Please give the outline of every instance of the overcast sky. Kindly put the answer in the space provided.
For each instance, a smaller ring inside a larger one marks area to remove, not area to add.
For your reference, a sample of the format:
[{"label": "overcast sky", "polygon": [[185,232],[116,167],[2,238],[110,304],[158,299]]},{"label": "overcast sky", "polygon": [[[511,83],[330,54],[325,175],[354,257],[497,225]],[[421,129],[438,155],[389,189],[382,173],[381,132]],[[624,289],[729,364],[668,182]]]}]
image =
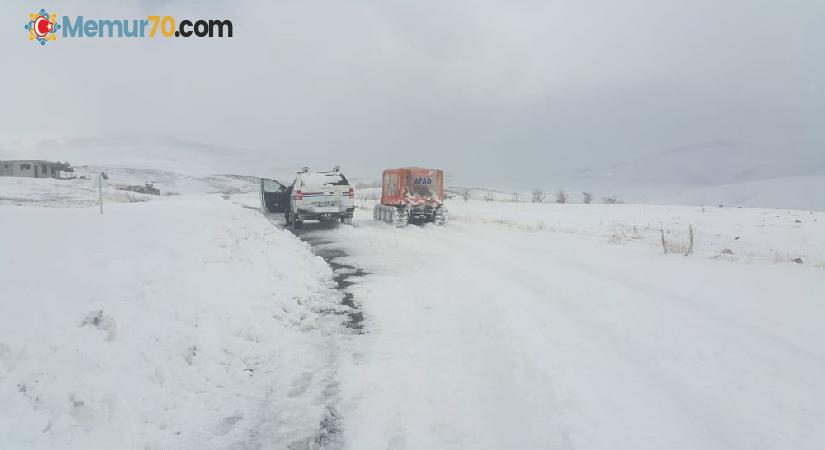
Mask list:
[{"label": "overcast sky", "polygon": [[825,2],[744,0],[504,1],[177,1],[149,0],[128,2],[52,0],[41,5],[61,15],[91,18],[139,18],[148,15],[171,15],[177,18],[226,18],[234,21],[234,39],[62,39],[40,46],[28,41],[24,26],[29,10],[19,2],[2,2],[0,50],[4,56],[0,125],[1,143],[88,137],[169,139],[206,144],[200,152],[223,158],[230,169],[240,161],[260,161],[262,168],[324,160],[368,171],[408,164],[443,167],[464,183],[529,184],[664,150],[722,140],[757,161],[791,160],[808,167],[825,153]]}]

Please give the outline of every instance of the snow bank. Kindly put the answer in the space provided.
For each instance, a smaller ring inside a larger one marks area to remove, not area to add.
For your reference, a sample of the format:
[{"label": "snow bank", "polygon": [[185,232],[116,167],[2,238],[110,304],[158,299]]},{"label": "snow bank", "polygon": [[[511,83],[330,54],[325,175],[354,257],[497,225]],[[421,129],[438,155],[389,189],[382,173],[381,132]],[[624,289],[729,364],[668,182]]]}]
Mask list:
[{"label": "snow bank", "polygon": [[102,217],[93,209],[69,209],[0,207],[4,243],[0,264],[0,448],[104,449],[121,448],[157,449],[184,448],[274,447],[311,440],[325,414],[325,392],[334,340],[329,330],[339,324],[321,312],[338,306],[338,299],[332,293],[330,268],[293,235],[273,225],[258,212],[213,195],[166,198],[154,202],[110,205]]}]

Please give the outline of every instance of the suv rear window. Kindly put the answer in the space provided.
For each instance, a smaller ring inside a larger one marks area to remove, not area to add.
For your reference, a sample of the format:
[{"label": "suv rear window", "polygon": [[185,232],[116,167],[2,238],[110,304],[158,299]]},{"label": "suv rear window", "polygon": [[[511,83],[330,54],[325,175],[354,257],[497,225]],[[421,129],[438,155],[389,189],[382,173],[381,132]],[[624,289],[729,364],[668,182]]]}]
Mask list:
[{"label": "suv rear window", "polygon": [[334,186],[349,185],[348,181],[344,175],[338,172],[308,172],[300,175],[302,184],[302,186],[325,186],[336,185]]}]

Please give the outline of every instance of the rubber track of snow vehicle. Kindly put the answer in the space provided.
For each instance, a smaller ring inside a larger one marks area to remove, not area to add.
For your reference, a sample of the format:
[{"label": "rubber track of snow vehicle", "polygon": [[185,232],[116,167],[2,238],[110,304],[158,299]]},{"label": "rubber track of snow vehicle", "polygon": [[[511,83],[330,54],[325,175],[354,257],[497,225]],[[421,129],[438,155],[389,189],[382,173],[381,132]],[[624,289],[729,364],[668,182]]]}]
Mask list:
[{"label": "rubber track of snow vehicle", "polygon": [[446,225],[449,220],[449,215],[447,209],[443,207],[435,209],[433,222],[438,226],[442,226]]},{"label": "rubber track of snow vehicle", "polygon": [[405,208],[397,208],[393,206],[379,204],[374,207],[374,219],[379,220],[399,228],[407,226],[409,219],[409,211]]},{"label": "rubber track of snow vehicle", "polygon": [[409,221],[409,210],[405,208],[398,208],[394,210],[392,216],[392,224],[396,227],[404,227],[408,225]]}]

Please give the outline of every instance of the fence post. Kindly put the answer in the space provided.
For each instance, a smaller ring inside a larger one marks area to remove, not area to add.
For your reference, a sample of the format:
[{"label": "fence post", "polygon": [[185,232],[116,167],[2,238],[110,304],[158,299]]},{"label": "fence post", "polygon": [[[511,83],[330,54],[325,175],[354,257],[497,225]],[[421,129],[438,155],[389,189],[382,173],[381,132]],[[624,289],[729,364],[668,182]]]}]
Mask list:
[{"label": "fence post", "polygon": [[99,201],[100,213],[102,216],[103,212],[103,206],[102,185],[103,178],[102,177],[102,173],[99,173],[98,177],[99,179]]}]

